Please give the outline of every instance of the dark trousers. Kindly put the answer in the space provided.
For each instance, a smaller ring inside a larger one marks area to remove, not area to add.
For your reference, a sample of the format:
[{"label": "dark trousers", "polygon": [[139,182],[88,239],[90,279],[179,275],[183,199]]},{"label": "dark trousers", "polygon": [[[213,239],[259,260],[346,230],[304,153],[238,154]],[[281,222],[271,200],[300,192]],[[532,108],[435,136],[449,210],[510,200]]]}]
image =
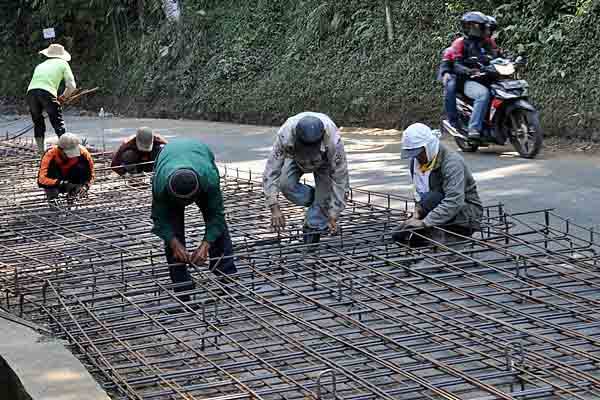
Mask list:
[{"label": "dark trousers", "polygon": [[58,137],[65,133],[65,126],[62,114],[62,107],[57,98],[47,91],[40,89],[33,89],[27,92],[27,103],[28,103],[34,127],[34,136],[37,138],[44,138],[45,136],[46,127],[43,113],[44,109],[48,115],[50,122],[53,127],[55,132]]},{"label": "dark trousers", "polygon": [[82,186],[90,180],[90,171],[86,161],[80,160],[77,164],[70,168],[65,176],[57,176],[55,175],[51,177],[61,181],[65,181],[70,184],[68,188],[61,188],[55,187],[45,188],[45,193],[49,202],[58,198],[59,194],[64,193],[69,197],[79,192]]},{"label": "dark trousers", "polygon": [[458,117],[456,97],[457,93],[457,80],[456,75],[450,74],[446,84],[444,88],[444,103],[446,116],[449,122],[454,126],[458,123]]},{"label": "dark trousers", "polygon": [[[218,276],[233,274],[237,272],[234,261],[232,257],[220,259],[218,258],[222,256],[233,256],[233,248],[227,225],[222,235],[211,244],[209,251],[210,260],[209,265],[211,271]],[[175,288],[175,292],[187,291],[195,287],[190,274],[186,266],[180,265],[176,266],[170,265],[169,268],[170,276],[173,283],[188,283]],[[186,242],[185,235],[185,227],[184,212],[185,208],[181,207],[172,208],[170,219],[175,236],[184,246]],[[175,259],[172,251],[168,243],[165,243],[165,251],[168,264],[175,264],[179,262]],[[180,295],[179,300],[186,302],[190,300],[190,295]]]},{"label": "dark trousers", "polygon": [[[413,246],[423,246],[427,245],[427,240],[419,235],[429,237],[431,236],[431,228],[424,228],[410,231],[403,230],[399,230],[392,233],[392,237],[395,241],[407,243]],[[423,219],[434,209],[441,203],[444,198],[444,194],[437,192],[430,192],[421,196],[421,200],[417,205],[417,210],[419,213],[419,218]],[[451,222],[447,225],[444,225],[442,228],[448,231],[464,236],[471,236],[473,233],[473,229],[459,225],[453,224]],[[414,235],[413,233],[417,233],[418,235]]]}]

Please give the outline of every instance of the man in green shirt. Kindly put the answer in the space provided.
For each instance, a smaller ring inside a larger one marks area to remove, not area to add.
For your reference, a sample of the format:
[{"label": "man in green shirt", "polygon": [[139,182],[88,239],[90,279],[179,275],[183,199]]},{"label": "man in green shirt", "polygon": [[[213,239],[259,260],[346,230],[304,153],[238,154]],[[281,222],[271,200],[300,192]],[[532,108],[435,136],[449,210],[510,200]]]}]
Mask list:
[{"label": "man in green shirt", "polygon": [[[75,80],[68,62],[71,58],[70,54],[66,51],[62,45],[56,44],[51,44],[49,47],[39,52],[49,58],[35,68],[27,93],[27,100],[34,125],[34,134],[37,146],[40,153],[44,153],[44,140],[46,128],[43,113],[45,110],[58,138],[65,133],[65,126],[62,114],[62,101],[71,95],[76,88]],[[65,92],[60,96],[58,96],[59,85],[64,80],[65,84]]]},{"label": "man in green shirt", "polygon": [[[194,286],[186,264],[199,264],[205,262],[210,255],[209,267],[212,272],[219,276],[237,273],[233,258],[233,248],[225,219],[223,201],[221,193],[219,172],[214,161],[214,155],[205,144],[193,139],[177,139],[166,144],[155,161],[152,189],[152,213],[153,227],[152,232],[164,240],[166,257],[169,264],[171,280],[175,283],[181,283],[175,288],[176,292],[191,290]],[[205,233],[202,241],[193,253],[188,253],[185,242],[184,211],[186,206],[196,202],[205,220]],[[189,295],[179,295],[180,301],[189,301]]]}]

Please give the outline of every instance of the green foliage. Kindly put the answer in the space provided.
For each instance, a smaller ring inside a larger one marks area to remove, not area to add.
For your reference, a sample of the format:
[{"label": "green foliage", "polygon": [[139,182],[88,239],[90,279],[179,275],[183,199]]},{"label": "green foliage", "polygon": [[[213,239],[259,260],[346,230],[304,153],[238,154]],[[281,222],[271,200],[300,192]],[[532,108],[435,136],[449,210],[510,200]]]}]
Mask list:
[{"label": "green foliage", "polygon": [[[600,13],[600,0],[451,0],[444,3],[437,0],[390,1],[395,36],[393,42],[387,41],[383,1],[351,0],[259,0],[252,2],[233,0],[184,1],[184,20],[179,26],[165,23],[157,1],[145,1],[145,23],[143,30],[137,0],[111,2],[103,0],[23,1],[19,4],[36,10],[33,19],[42,20],[42,3],[70,3],[71,9],[58,7],[47,16],[65,27],[63,36],[84,44],[75,49],[74,68],[84,82],[106,87],[124,107],[142,98],[148,103],[145,110],[168,108],[181,115],[258,122],[276,123],[293,113],[310,109],[329,113],[340,123],[403,126],[417,120],[436,123],[441,115],[441,88],[435,76],[441,52],[459,32],[459,19],[463,12],[476,9],[497,16],[500,24],[498,44],[514,53],[525,53],[531,62],[525,74],[532,87],[532,99],[542,109],[542,122],[547,133],[592,136],[600,119],[600,77],[598,73],[600,32],[596,19]],[[26,81],[31,71],[20,66],[8,71],[16,79],[2,83],[3,88]],[[16,55],[19,62],[32,67],[36,61],[14,47],[0,51]],[[113,22],[117,28],[122,66],[117,65]]]}]

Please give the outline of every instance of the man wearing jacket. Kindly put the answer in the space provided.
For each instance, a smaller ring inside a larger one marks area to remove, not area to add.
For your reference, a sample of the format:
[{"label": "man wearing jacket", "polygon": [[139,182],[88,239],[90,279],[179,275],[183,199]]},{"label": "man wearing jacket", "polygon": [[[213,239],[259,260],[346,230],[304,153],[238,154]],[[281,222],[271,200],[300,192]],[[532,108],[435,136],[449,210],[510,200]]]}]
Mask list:
[{"label": "man wearing jacket", "polygon": [[410,126],[404,131],[402,141],[402,158],[409,160],[410,175],[415,189],[415,212],[412,218],[404,222],[402,226],[393,232],[394,240],[402,242],[410,241],[411,234],[415,229],[421,234],[430,236],[432,227],[442,227],[446,230],[464,236],[471,236],[480,226],[480,222],[483,212],[482,204],[477,191],[476,183],[463,158],[457,153],[449,149],[441,143],[437,135],[427,126],[423,124],[417,123]]},{"label": "man wearing jacket", "polygon": [[122,176],[126,173],[134,174],[144,172],[152,172],[154,167],[154,163],[159,153],[168,141],[160,135],[153,132],[151,128],[147,127],[141,127],[137,129],[137,134],[124,141],[114,155],[111,163],[111,167],[113,171]]},{"label": "man wearing jacket", "polygon": [[[193,289],[194,285],[186,265],[190,263],[196,265],[204,262],[210,257],[209,267],[212,272],[219,276],[237,273],[233,258],[233,248],[225,219],[223,202],[220,186],[219,172],[215,164],[213,152],[204,144],[194,139],[177,139],[164,146],[155,162],[154,175],[152,185],[152,207],[153,233],[163,239],[172,282],[178,284],[174,291],[179,292]],[[184,219],[185,207],[193,203],[198,206],[203,216],[205,224],[205,234],[198,246],[190,255],[186,248],[185,228]],[[189,295],[180,295],[179,300],[186,302],[190,300]]]},{"label": "man wearing jacket", "polygon": [[[320,242],[320,232],[328,230],[333,233],[337,230],[337,221],[346,204],[346,195],[349,185],[346,156],[343,143],[338,129],[334,122],[325,114],[310,112],[303,112],[288,119],[279,130],[263,175],[263,187],[267,205],[271,209],[273,227],[278,231],[284,228],[286,222],[279,204],[278,195],[280,191],[291,203],[308,208],[305,216],[304,229],[304,242],[308,244]],[[313,173],[316,187],[300,183],[301,176],[306,173]]]},{"label": "man wearing jacket", "polygon": [[[48,59],[36,67],[27,90],[27,99],[34,126],[34,136],[40,154],[44,154],[44,141],[46,128],[43,111],[47,112],[50,121],[58,138],[66,132],[62,112],[62,102],[73,93],[76,88],[75,80],[68,62],[71,60],[71,56],[60,44],[52,44],[47,48],[39,52],[48,58]],[[64,80],[65,84],[65,91],[60,97],[58,94],[59,85]]]},{"label": "man wearing jacket", "polygon": [[[494,48],[495,44],[488,36],[489,28],[489,18],[480,12],[470,12],[463,15],[461,22],[465,35],[455,40],[450,47],[444,51],[440,68],[440,75],[446,89],[445,94],[445,106],[449,121],[455,128],[458,122],[455,101],[456,91],[461,90],[468,97],[474,100],[473,110],[468,128],[468,137],[477,138],[481,135],[490,99],[489,89],[485,85],[487,77],[480,77],[481,70],[479,65],[488,66],[490,60],[497,52],[497,48]],[[456,76],[456,82],[452,79]]]},{"label": "man wearing jacket", "polygon": [[52,207],[59,194],[67,194],[67,202],[72,202],[78,194],[88,189],[93,182],[95,177],[94,170],[94,163],[90,154],[85,147],[81,146],[79,138],[75,135],[71,133],[65,133],[59,138],[58,145],[46,151],[41,161],[38,176],[38,186],[44,188],[48,200]]}]

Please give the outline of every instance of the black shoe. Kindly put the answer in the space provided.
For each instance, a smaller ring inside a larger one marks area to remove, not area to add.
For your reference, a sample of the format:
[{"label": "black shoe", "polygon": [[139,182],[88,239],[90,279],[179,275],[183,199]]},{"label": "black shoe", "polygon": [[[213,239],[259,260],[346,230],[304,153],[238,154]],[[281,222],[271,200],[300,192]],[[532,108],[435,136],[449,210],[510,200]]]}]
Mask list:
[{"label": "black shoe", "polygon": [[304,230],[303,237],[303,243],[306,244],[316,244],[320,242],[321,233],[312,231],[313,230]]},{"label": "black shoe", "polygon": [[473,139],[477,139],[480,138],[481,135],[480,132],[474,129],[469,129],[468,132],[468,137]]}]

